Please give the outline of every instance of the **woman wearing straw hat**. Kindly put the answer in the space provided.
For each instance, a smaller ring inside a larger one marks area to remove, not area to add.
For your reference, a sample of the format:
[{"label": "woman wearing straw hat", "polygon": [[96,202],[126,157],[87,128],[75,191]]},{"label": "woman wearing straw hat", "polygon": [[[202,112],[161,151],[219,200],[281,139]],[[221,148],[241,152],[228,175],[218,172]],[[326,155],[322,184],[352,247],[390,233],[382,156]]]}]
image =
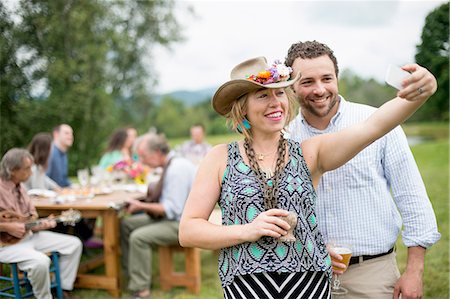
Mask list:
[{"label": "woman wearing straw hat", "polygon": [[[421,68],[404,81],[404,87],[396,98],[384,104],[365,122],[333,134],[324,134],[299,143],[283,138],[282,131],[296,113],[290,87],[300,78],[301,73],[290,79],[291,69],[276,61],[270,68],[263,56],[239,63],[231,72],[231,80],[219,87],[212,100],[213,109],[226,117],[234,129],[243,133],[244,140],[216,146],[208,154],[201,163],[180,223],[179,237],[181,246],[221,249],[219,259],[219,275],[226,298],[330,298],[331,261],[317,225],[314,208],[316,196],[314,188],[323,174],[342,165],[371,143],[405,120],[425,102],[437,88],[435,78],[426,70]],[[208,219],[217,202],[222,210],[222,225],[211,224]],[[420,88],[431,91],[425,95],[415,92]],[[286,238],[289,230],[293,230],[293,237]],[[285,217],[294,215],[294,221]]]}]

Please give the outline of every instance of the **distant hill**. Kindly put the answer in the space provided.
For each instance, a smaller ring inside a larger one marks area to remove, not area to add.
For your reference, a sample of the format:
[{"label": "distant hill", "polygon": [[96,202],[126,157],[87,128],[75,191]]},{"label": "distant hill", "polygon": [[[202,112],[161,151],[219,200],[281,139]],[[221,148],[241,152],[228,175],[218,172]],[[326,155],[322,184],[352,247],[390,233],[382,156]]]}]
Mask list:
[{"label": "distant hill", "polygon": [[216,90],[216,87],[212,87],[210,88],[202,89],[193,91],[181,90],[163,94],[159,94],[155,96],[156,103],[160,103],[161,100],[165,97],[170,97],[179,100],[183,102],[188,106],[192,106],[201,102],[208,101],[210,100]]}]

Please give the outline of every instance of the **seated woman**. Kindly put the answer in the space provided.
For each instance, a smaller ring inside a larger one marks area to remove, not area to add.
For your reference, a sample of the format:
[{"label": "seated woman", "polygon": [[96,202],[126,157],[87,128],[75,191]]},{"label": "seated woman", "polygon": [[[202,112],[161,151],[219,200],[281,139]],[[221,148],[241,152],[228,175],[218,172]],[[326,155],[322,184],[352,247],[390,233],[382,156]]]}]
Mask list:
[{"label": "seated woman", "polygon": [[52,137],[50,133],[41,132],[35,135],[32,140],[28,146],[28,150],[31,154],[33,156],[34,162],[31,169],[32,173],[28,180],[25,182],[25,186],[28,190],[33,189],[42,189],[59,191],[61,189],[59,185],[45,174],[48,166],[48,162],[50,155],[52,141]]},{"label": "seated woman", "polygon": [[122,128],[115,131],[111,136],[109,140],[107,149],[101,158],[99,164],[99,166],[103,168],[107,168],[108,166],[113,165],[120,161],[131,161],[132,159],[130,149],[132,145],[132,140],[130,145],[130,138],[127,129]]}]

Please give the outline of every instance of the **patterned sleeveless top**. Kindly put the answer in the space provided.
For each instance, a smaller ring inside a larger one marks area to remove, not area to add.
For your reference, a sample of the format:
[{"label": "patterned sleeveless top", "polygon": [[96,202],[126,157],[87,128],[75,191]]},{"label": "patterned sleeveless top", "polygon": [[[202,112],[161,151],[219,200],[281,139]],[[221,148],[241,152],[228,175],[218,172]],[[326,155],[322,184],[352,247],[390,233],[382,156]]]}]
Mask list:
[{"label": "patterned sleeveless top", "polygon": [[[294,233],[297,240],[293,242],[279,242],[273,237],[264,237],[255,242],[247,242],[221,249],[219,257],[219,275],[223,289],[233,281],[235,276],[263,272],[289,272],[322,271],[331,279],[331,262],[316,220],[315,209],[316,194],[310,178],[310,173],[302,154],[300,144],[292,140],[288,140],[289,159],[283,170],[283,175],[279,183],[278,208],[293,211],[298,215],[298,221]],[[228,160],[222,182],[222,187],[219,202],[222,214],[222,225],[235,225],[250,223],[264,210],[263,194],[254,172],[244,163],[236,141],[228,145]]]}]

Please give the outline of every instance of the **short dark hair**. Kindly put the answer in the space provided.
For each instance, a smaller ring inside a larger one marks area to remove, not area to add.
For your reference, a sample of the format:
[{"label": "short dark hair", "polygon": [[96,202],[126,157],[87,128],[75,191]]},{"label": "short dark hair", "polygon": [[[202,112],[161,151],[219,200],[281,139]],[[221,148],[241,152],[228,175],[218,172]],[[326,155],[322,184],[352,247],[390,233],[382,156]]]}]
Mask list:
[{"label": "short dark hair", "polygon": [[52,132],[54,133],[59,132],[62,125],[63,124],[59,124],[55,126],[54,125]]},{"label": "short dark hair", "polygon": [[191,125],[191,129],[193,127],[201,127],[204,131],[205,129],[205,127],[203,123],[195,123]]},{"label": "short dark hair", "polygon": [[315,40],[313,41],[299,42],[292,44],[288,51],[287,56],[285,59],[285,65],[292,67],[293,63],[294,63],[295,59],[299,58],[304,59],[311,59],[320,57],[326,55],[330,58],[334,65],[336,77],[338,77],[339,70],[337,60],[335,56],[333,51],[326,45]]},{"label": "short dark hair", "polygon": [[61,127],[65,125],[70,127],[71,126],[65,123],[60,123],[62,124],[59,124],[54,127],[53,128],[52,133],[55,133],[60,131]]}]

